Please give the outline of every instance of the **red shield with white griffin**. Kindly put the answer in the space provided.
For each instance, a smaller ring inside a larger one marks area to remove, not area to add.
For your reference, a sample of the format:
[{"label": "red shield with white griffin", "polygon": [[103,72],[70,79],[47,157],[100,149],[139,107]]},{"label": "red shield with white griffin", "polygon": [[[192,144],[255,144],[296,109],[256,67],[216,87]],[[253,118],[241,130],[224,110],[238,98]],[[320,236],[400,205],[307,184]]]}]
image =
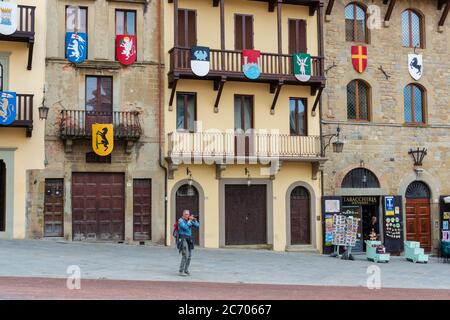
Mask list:
[{"label": "red shield with white griffin", "polygon": [[133,64],[136,60],[136,36],[132,35],[116,35],[116,55],[119,62],[124,65],[129,65]]}]

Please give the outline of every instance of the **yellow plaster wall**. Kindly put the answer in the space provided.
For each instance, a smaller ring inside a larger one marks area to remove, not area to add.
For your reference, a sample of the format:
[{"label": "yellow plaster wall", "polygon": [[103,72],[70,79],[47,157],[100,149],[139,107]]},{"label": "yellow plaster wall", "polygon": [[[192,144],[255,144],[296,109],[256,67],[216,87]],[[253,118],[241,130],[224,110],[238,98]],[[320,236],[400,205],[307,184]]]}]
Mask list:
[{"label": "yellow plaster wall", "polygon": [[0,41],[0,52],[7,52],[11,53],[9,60],[9,86],[8,90],[23,94],[34,94],[33,127],[32,138],[26,138],[26,132],[24,128],[16,128],[0,127],[0,148],[17,148],[14,155],[14,215],[13,238],[20,239],[25,238],[27,189],[27,171],[34,169],[44,169],[44,130],[45,122],[39,119],[38,108],[42,102],[42,98],[45,75],[45,52],[46,34],[45,30],[46,12],[46,0],[20,1],[18,4],[36,6],[35,27],[36,31],[33,58],[33,66],[31,71],[27,71],[28,53],[28,48],[26,43],[21,43]]}]

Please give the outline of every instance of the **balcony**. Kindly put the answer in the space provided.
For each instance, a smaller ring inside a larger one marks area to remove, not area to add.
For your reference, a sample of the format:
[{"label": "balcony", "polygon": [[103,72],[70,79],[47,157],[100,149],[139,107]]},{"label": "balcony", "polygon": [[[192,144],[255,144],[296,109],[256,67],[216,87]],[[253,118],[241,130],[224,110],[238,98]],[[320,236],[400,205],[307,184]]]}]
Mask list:
[{"label": "balcony", "polygon": [[10,125],[4,128],[12,127],[19,128],[26,128],[26,137],[32,137],[33,125],[33,101],[34,95],[30,94],[17,94],[16,107],[16,120]]},{"label": "balcony", "polygon": [[116,111],[112,112],[94,112],[82,110],[61,110],[60,131],[60,138],[65,141],[66,152],[72,152],[72,144],[73,140],[92,139],[92,124],[97,123],[112,123],[114,130],[114,140],[121,140],[126,142],[126,152],[130,153],[134,142],[140,139],[142,132],[139,120],[139,112],[133,112]]},{"label": "balcony", "polygon": [[323,57],[312,57],[312,74],[311,79],[307,82],[300,82],[294,77],[292,55],[267,53],[261,53],[261,76],[256,80],[250,80],[245,77],[242,70],[242,51],[222,50],[210,49],[210,73],[205,77],[199,78],[192,73],[190,62],[190,49],[176,47],[169,50],[170,59],[169,85],[171,89],[176,80],[181,79],[195,79],[218,80],[224,78],[228,81],[246,81],[268,83],[277,83],[281,80],[284,84],[299,85],[304,85],[320,87],[324,85],[325,79],[323,65]]},{"label": "balcony", "polygon": [[32,6],[18,5],[18,17],[17,28],[16,32],[11,35],[4,35],[0,34],[0,41],[24,42],[28,44],[28,58],[27,69],[30,70],[32,69],[33,52],[35,37],[35,11],[36,7]]}]

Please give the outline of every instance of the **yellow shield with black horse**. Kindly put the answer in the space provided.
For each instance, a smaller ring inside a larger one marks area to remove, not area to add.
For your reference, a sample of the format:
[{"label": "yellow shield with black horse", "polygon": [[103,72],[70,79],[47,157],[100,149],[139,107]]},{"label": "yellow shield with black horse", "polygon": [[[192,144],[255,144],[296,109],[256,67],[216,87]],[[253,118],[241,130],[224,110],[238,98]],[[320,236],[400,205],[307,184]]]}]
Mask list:
[{"label": "yellow shield with black horse", "polygon": [[95,153],[100,156],[107,156],[111,154],[113,150],[114,146],[114,142],[113,125],[111,124],[92,124],[92,147]]}]

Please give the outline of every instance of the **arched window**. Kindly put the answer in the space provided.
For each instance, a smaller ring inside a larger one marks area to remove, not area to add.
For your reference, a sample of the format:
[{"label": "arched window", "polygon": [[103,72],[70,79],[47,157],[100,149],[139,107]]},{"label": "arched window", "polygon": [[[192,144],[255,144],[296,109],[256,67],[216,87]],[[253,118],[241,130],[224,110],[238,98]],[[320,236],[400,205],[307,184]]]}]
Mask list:
[{"label": "arched window", "polygon": [[370,121],[370,87],[365,81],[361,80],[352,80],[347,86],[347,117],[349,120],[364,121]]},{"label": "arched window", "polygon": [[431,193],[429,187],[424,183],[420,181],[414,181],[407,187],[406,194],[406,198],[411,199],[428,199],[431,197]]},{"label": "arched window", "polygon": [[361,42],[368,43],[368,31],[366,23],[366,14],[365,9],[362,5],[355,3],[351,3],[345,7],[345,15],[346,41],[357,42]]},{"label": "arched window", "polygon": [[417,124],[425,124],[425,92],[424,88],[417,84],[410,84],[405,87],[404,92],[404,117],[406,123]]},{"label": "arched window", "polygon": [[423,48],[424,37],[423,26],[423,21],[422,16],[417,13],[418,12],[408,9],[402,12],[402,43],[403,47],[407,47],[414,48],[414,47]]},{"label": "arched window", "polygon": [[374,173],[369,170],[365,168],[356,168],[351,171],[347,174],[343,180],[341,187],[344,188],[380,188],[380,184],[378,179]]}]

